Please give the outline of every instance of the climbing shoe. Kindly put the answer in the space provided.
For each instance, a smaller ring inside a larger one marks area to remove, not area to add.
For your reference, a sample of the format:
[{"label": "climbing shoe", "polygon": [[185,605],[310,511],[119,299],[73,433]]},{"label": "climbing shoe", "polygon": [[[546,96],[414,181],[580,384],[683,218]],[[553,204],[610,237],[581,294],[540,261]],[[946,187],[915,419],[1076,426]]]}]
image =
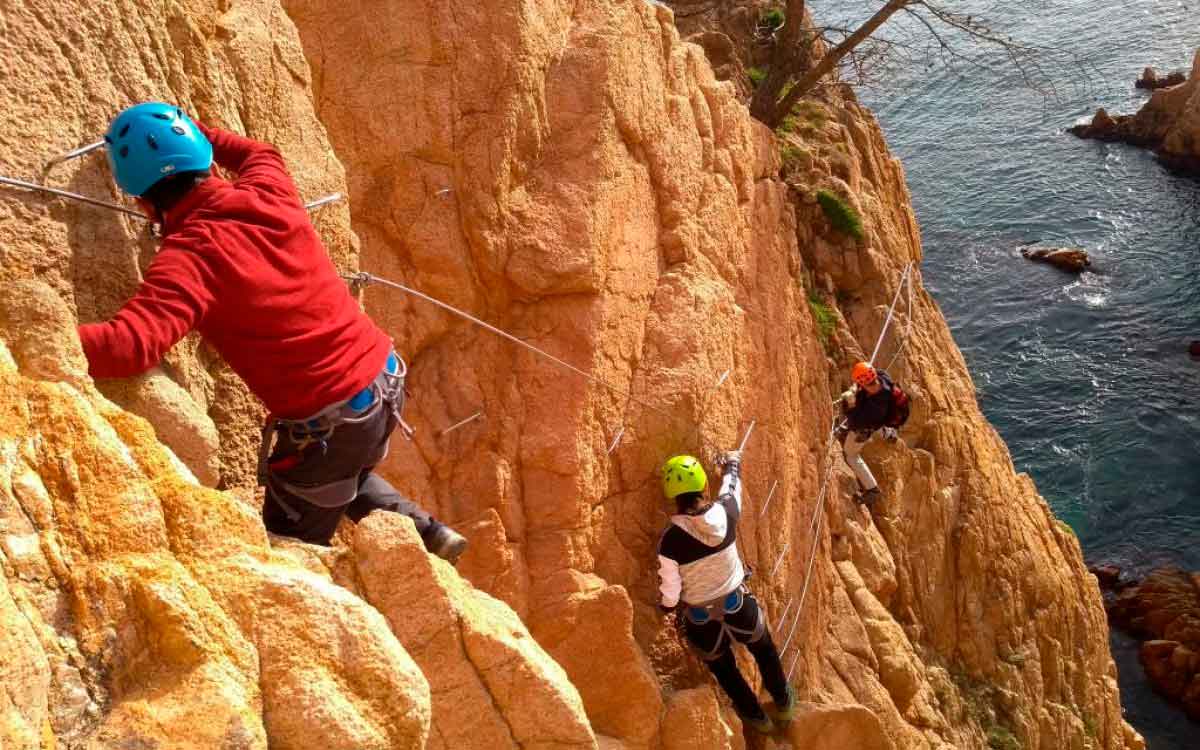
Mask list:
[{"label": "climbing shoe", "polygon": [[877,487],[871,489],[860,491],[855,498],[858,503],[866,506],[871,509],[881,497],[881,491]]},{"label": "climbing shoe", "polygon": [[789,684],[787,687],[787,698],[785,702],[781,703],[777,701],[774,705],[773,715],[776,720],[780,722],[790,722],[794,717],[797,704],[797,696],[794,688]]},{"label": "climbing shoe", "polygon": [[446,525],[438,525],[425,542],[426,547],[428,551],[454,564],[465,551],[468,544],[468,540]]},{"label": "climbing shoe", "polygon": [[763,734],[769,734],[773,732],[775,728],[773,721],[763,712],[760,717],[749,717],[741,715],[741,719],[744,724],[757,732]]}]

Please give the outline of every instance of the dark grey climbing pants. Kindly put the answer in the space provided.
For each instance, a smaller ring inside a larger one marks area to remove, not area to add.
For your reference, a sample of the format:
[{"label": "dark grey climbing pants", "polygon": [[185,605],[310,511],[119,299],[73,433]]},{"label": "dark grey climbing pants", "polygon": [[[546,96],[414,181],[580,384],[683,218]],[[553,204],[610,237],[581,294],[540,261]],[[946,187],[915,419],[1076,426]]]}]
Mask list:
[{"label": "dark grey climbing pants", "polygon": [[719,684],[729,697],[740,715],[749,718],[760,718],[765,715],[756,695],[738,669],[732,647],[731,636],[746,645],[758,665],[765,687],[777,704],[782,705],[787,702],[787,683],[778,652],[768,629],[764,627],[761,637],[751,642],[751,634],[759,628],[761,612],[753,594],[745,594],[743,606],[738,611],[724,616],[724,621],[737,630],[723,628],[720,622],[714,620],[699,625],[686,619],[685,630],[688,640],[703,655],[715,653],[715,657],[705,662]]},{"label": "dark grey climbing pants", "polygon": [[268,531],[315,544],[328,545],[344,514],[356,523],[374,510],[397,512],[412,518],[419,533],[427,540],[441,525],[417,504],[404,497],[382,478],[371,471],[387,454],[389,439],[399,420],[385,389],[379,388],[375,396],[376,401],[359,415],[349,415],[359,420],[338,424],[326,440],[298,438],[287,429],[276,429],[277,442],[268,460],[263,520]]}]

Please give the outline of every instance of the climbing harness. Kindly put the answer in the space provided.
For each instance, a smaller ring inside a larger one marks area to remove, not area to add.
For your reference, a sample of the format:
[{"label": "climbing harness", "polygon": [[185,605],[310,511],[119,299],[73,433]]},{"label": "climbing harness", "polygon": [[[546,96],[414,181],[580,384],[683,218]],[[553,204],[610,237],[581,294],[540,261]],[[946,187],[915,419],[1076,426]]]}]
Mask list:
[{"label": "climbing harness", "polygon": [[588,380],[658,413],[673,418],[674,414],[634,396],[630,391],[611,384],[603,379],[593,375],[501,329],[434,297],[402,284],[365,272],[359,272],[354,274],[343,274],[342,278],[348,281],[354,288],[361,289],[375,283],[391,287],[428,302],[527,349]]},{"label": "climbing harness", "polygon": [[313,444],[319,444],[324,452],[328,442],[338,427],[348,424],[360,424],[372,418],[385,403],[389,405],[403,437],[411,440],[415,430],[401,417],[406,395],[404,385],[408,369],[404,360],[393,352],[389,356],[384,369],[371,384],[347,400],[327,406],[312,416],[296,420],[287,420],[270,415],[263,428],[258,467],[259,484],[265,484],[268,472],[268,458],[272,449],[272,436],[277,432],[286,433],[298,456]]},{"label": "climbing harness", "polygon": [[[48,194],[107,209],[125,214],[146,222],[152,220],[140,211],[115,203],[52,187],[10,177],[0,176],[0,185],[23,189]],[[344,197],[342,193],[334,193],[305,204],[305,208],[310,211],[330,203],[340,201]]]},{"label": "climbing harness", "polygon": [[757,642],[766,633],[766,623],[760,609],[752,629],[748,629],[739,627],[731,624],[726,620],[727,616],[740,612],[744,606],[746,596],[750,594],[748,587],[743,582],[732,592],[714,601],[699,605],[688,605],[685,610],[685,618],[694,625],[701,626],[714,622],[720,625],[720,631],[712,648],[706,651],[697,650],[704,661],[715,661],[719,656],[726,639],[735,640],[736,635],[748,636],[748,642]]}]

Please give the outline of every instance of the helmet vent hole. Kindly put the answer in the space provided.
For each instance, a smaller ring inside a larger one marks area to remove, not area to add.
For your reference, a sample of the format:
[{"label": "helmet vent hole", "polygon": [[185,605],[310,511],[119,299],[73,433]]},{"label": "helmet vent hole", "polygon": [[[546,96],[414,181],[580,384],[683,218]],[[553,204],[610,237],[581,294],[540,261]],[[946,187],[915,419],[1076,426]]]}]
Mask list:
[{"label": "helmet vent hole", "polygon": [[123,158],[128,156],[129,150],[128,145],[123,145],[119,151],[119,155]]},{"label": "helmet vent hole", "polygon": [[178,135],[182,136],[186,134],[185,128],[177,124],[171,127],[172,132]]},{"label": "helmet vent hole", "polygon": [[104,138],[105,143],[111,145],[113,142],[111,138],[107,135],[105,135]]},{"label": "helmet vent hole", "polygon": [[177,117],[181,119],[184,118],[184,114],[181,108],[177,108],[176,111]]},{"label": "helmet vent hole", "polygon": [[173,118],[171,116],[165,113],[159,112],[152,115],[157,119],[169,121]]},{"label": "helmet vent hole", "polygon": [[148,134],[146,137],[147,142],[149,146],[152,150],[158,150],[158,145],[156,140],[153,135]]},{"label": "helmet vent hole", "polygon": [[124,138],[127,134],[130,128],[130,124],[126,123],[123,127],[118,134],[118,138]]}]

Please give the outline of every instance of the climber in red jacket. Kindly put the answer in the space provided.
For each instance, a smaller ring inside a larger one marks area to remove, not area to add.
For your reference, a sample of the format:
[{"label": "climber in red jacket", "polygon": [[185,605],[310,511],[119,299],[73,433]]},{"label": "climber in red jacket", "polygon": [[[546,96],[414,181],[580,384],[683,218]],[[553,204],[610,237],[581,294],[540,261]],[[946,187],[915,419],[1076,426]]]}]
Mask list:
[{"label": "climber in red jacket", "polygon": [[[429,551],[453,561],[464,551],[467,540],[402,496],[371,469],[385,457],[390,434],[401,421],[405,367],[387,336],[363,313],[327,255],[280,154],[273,146],[193,122],[180,108],[163,103],[143,103],[125,110],[113,121],[105,138],[110,166],[118,183],[162,229],[162,242],[136,294],[110,321],[78,327],[93,378],[129,377],[149,369],[190,330],[198,330],[269,408],[278,440],[266,464],[264,522],[270,532],[328,545],[343,514],[357,521],[373,510],[388,510],[412,517]],[[212,161],[238,176],[232,183],[209,174]],[[264,430],[264,457],[270,448],[273,430]]]}]

